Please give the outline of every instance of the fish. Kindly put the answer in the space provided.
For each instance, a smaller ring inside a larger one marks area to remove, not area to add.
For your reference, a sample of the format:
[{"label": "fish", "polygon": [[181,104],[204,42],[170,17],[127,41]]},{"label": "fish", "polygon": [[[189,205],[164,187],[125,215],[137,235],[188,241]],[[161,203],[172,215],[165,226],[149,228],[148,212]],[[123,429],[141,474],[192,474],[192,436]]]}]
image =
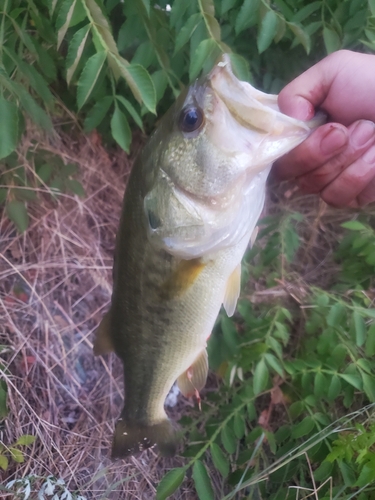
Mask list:
[{"label": "fish", "polygon": [[111,458],[126,458],[156,445],[162,456],[174,456],[179,442],[178,432],[164,411],[164,401],[176,380],[181,393],[186,397],[197,396],[206,383],[208,368],[206,345],[222,304],[228,316],[233,315],[240,292],[241,274],[241,260],[253,235],[264,204],[267,178],[273,162],[303,141],[319,123],[315,121],[303,122],[282,114],[277,106],[277,96],[264,93],[237,78],[232,69],[229,55],[224,55],[208,75],[196,81],[183,92],[161,120],[136,160],[126,188],[116,244],[113,271],[114,284],[110,308],[99,325],[94,343],[94,355],[101,355],[114,351],[122,361],[124,370],[125,403],[115,428]]}]

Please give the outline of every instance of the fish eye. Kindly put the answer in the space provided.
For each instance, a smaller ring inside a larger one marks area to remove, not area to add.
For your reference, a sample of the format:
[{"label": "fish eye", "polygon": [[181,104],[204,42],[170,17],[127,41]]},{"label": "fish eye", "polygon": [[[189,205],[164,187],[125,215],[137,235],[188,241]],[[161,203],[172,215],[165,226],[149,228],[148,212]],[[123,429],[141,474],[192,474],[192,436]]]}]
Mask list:
[{"label": "fish eye", "polygon": [[187,133],[195,131],[200,128],[203,122],[203,113],[201,109],[197,107],[190,107],[183,110],[182,111],[179,118],[179,126],[182,131]]}]

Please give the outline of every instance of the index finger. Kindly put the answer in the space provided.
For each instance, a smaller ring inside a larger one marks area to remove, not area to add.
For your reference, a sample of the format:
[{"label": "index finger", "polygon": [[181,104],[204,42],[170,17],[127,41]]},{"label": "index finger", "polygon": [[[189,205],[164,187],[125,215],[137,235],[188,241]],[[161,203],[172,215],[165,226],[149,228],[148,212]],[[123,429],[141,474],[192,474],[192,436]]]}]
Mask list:
[{"label": "index finger", "polygon": [[[331,158],[345,149],[349,139],[348,131],[345,126],[337,123],[329,123],[320,127],[316,130],[302,143],[286,155],[280,158],[274,165],[273,169],[276,176],[280,179],[291,179],[308,173],[324,164]],[[324,149],[324,142],[329,146]]]}]

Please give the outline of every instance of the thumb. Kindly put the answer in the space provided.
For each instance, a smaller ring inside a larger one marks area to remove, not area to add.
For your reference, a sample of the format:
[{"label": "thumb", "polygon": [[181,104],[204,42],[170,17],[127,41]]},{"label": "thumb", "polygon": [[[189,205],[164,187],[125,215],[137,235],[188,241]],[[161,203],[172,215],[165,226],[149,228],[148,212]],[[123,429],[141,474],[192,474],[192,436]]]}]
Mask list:
[{"label": "thumb", "polygon": [[327,61],[329,57],[321,61],[312,67],[288,84],[280,93],[278,97],[278,103],[281,111],[288,115],[301,120],[309,120],[314,116],[316,107],[320,106],[326,98],[329,92],[334,76],[333,72],[327,68]]}]

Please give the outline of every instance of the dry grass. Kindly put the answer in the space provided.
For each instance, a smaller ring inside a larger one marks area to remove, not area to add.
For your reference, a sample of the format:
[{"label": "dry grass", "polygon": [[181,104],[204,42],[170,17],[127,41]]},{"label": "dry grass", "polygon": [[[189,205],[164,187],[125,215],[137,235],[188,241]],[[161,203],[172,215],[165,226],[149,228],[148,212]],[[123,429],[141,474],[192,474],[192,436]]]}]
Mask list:
[{"label": "dry grass", "polygon": [[[114,355],[96,358],[92,354],[93,332],[110,302],[112,257],[123,193],[132,159],[121,153],[109,156],[95,136],[88,138],[81,136],[76,142],[64,135],[47,140],[34,135],[24,142],[24,152],[29,147],[31,138],[36,139],[47,149],[61,156],[65,162],[79,163],[82,183],[87,196],[83,199],[65,194],[57,204],[47,195],[41,195],[42,202],[30,205],[31,225],[25,235],[18,235],[3,214],[0,224],[2,231],[0,261],[1,288],[0,293],[0,343],[7,347],[1,352],[3,372],[9,391],[9,415],[0,429],[0,440],[9,447],[22,433],[36,436],[36,442],[26,450],[26,461],[21,464],[13,463],[3,475],[4,484],[12,479],[33,475],[44,477],[51,475],[63,479],[71,491],[77,490],[88,498],[129,499],[154,499],[157,484],[167,470],[180,464],[179,459],[163,460],[151,449],[137,458],[111,463],[109,454],[114,423],[120,412],[123,397],[121,364]],[[272,300],[279,295],[298,298],[311,283],[323,284],[328,279],[327,266],[333,266],[329,257],[335,237],[331,229],[347,217],[347,212],[329,210],[314,197],[291,195],[285,186],[272,191],[268,206],[269,213],[279,210],[301,211],[306,218],[304,250],[297,265],[300,270],[293,283],[281,282],[279,287],[265,292],[263,283],[257,285],[253,300]],[[197,498],[188,480],[174,498],[187,500]],[[181,403],[174,412],[180,412]]]},{"label": "dry grass", "polygon": [[[0,344],[7,347],[2,353],[3,374],[9,390],[9,415],[0,430],[1,441],[8,447],[22,434],[36,435],[36,442],[26,450],[26,461],[20,465],[13,464],[3,475],[4,484],[12,479],[33,475],[45,477],[51,475],[63,479],[71,491],[77,490],[88,498],[118,498],[141,499],[154,498],[156,486],[167,468],[176,462],[163,461],[151,450],[140,457],[114,463],[108,460],[114,423],[120,412],[123,397],[121,364],[114,355],[96,358],[92,354],[93,332],[110,302],[112,257],[123,193],[131,162],[125,154],[117,153],[110,157],[94,136],[72,143],[72,137],[48,139],[41,137],[37,138],[44,148],[62,156],[65,162],[79,163],[82,182],[87,196],[83,199],[65,194],[59,203],[52,202],[50,196],[44,196],[42,203],[29,205],[30,226],[25,234],[19,236],[3,215],[1,220],[0,293]],[[181,492],[178,498],[192,498],[189,492]],[[23,146],[26,151],[30,144],[27,139]]]}]

